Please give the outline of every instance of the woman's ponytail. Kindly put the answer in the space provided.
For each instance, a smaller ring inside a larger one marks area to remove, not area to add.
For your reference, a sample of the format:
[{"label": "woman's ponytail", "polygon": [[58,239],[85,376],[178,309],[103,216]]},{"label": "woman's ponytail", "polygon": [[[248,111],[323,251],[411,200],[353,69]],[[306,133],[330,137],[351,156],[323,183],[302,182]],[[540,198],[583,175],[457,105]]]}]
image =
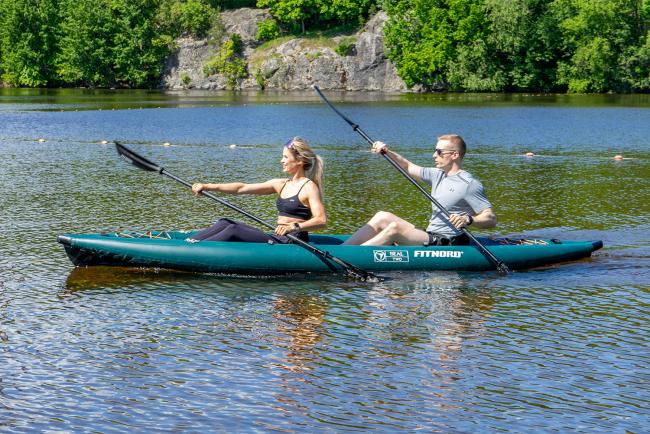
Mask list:
[{"label": "woman's ponytail", "polygon": [[324,169],[324,163],[321,157],[315,154],[313,150],[310,147],[307,141],[299,137],[294,137],[289,148],[293,150],[296,157],[298,159],[304,163],[305,176],[314,182],[318,186],[322,196],[324,187],[323,185]]}]

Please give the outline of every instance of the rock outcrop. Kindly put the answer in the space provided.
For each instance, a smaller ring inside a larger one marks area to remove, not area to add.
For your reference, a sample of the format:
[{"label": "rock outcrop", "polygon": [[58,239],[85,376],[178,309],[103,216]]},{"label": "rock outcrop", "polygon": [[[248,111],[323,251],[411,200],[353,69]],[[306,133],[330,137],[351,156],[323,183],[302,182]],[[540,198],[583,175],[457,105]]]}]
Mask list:
[{"label": "rock outcrop", "polygon": [[[221,13],[221,19],[225,32],[224,39],[235,32],[240,35],[243,45],[243,55],[248,71],[248,77],[237,81],[238,87],[244,89],[259,89],[262,85],[267,88],[289,90],[309,89],[315,83],[323,89],[361,91],[406,91],[406,86],[398,75],[394,66],[384,55],[383,28],[388,16],[383,12],[379,12],[355,35],[331,38],[307,39],[296,38],[280,43],[270,44],[264,49],[255,38],[258,22],[271,18],[267,10],[244,8]],[[211,45],[204,39],[180,38],[177,42],[179,48],[169,59],[163,72],[162,87],[173,89],[227,89],[227,79],[219,73],[205,77],[203,66],[218,50],[218,45]],[[344,43],[348,52],[344,55],[338,54],[336,48]]]}]

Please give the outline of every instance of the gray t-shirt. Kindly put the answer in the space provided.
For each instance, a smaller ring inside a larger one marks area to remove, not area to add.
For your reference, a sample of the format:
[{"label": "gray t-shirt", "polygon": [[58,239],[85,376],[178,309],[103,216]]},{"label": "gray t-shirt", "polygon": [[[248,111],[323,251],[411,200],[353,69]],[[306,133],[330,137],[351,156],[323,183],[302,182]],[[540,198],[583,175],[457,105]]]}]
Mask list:
[{"label": "gray t-shirt", "polygon": [[[421,178],[428,184],[432,186],[431,195],[452,214],[475,215],[492,206],[485,194],[483,185],[469,173],[463,170],[451,176],[446,176],[444,171],[436,168],[423,167],[421,173]],[[444,215],[436,206],[432,204],[433,213],[426,231],[435,233],[450,237],[460,235],[461,231],[451,224]]]}]

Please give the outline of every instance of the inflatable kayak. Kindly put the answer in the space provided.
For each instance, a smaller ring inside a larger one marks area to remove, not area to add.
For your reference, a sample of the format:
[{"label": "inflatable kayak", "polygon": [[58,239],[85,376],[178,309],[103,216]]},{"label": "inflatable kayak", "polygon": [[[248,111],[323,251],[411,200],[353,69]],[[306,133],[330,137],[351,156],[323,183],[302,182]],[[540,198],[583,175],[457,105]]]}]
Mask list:
[{"label": "inflatable kayak", "polygon": [[[173,231],[152,231],[144,233],[72,234],[59,235],[58,240],[64,247],[71,261],[78,266],[105,265],[151,267],[199,272],[247,275],[272,275],[311,272],[329,272],[333,265],[300,245],[204,241],[191,243],[186,240],[193,232]],[[348,235],[310,235],[310,244],[364,270],[371,271],[416,271],[443,270],[476,271],[492,270],[494,268],[475,246],[349,246],[341,245]],[[511,269],[525,269],[588,257],[596,250],[602,248],[602,241],[566,241],[539,239],[488,238],[477,237],[485,246]]]}]

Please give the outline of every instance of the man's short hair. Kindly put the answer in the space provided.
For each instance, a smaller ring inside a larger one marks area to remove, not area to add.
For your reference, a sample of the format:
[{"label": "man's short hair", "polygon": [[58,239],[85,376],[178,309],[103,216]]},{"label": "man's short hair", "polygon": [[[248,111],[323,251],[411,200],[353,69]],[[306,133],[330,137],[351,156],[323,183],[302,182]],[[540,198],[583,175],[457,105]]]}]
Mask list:
[{"label": "man's short hair", "polygon": [[450,142],[459,152],[462,159],[466,152],[466,144],[464,140],[460,135],[454,134],[448,134],[444,135],[438,136],[438,140],[445,140]]}]

